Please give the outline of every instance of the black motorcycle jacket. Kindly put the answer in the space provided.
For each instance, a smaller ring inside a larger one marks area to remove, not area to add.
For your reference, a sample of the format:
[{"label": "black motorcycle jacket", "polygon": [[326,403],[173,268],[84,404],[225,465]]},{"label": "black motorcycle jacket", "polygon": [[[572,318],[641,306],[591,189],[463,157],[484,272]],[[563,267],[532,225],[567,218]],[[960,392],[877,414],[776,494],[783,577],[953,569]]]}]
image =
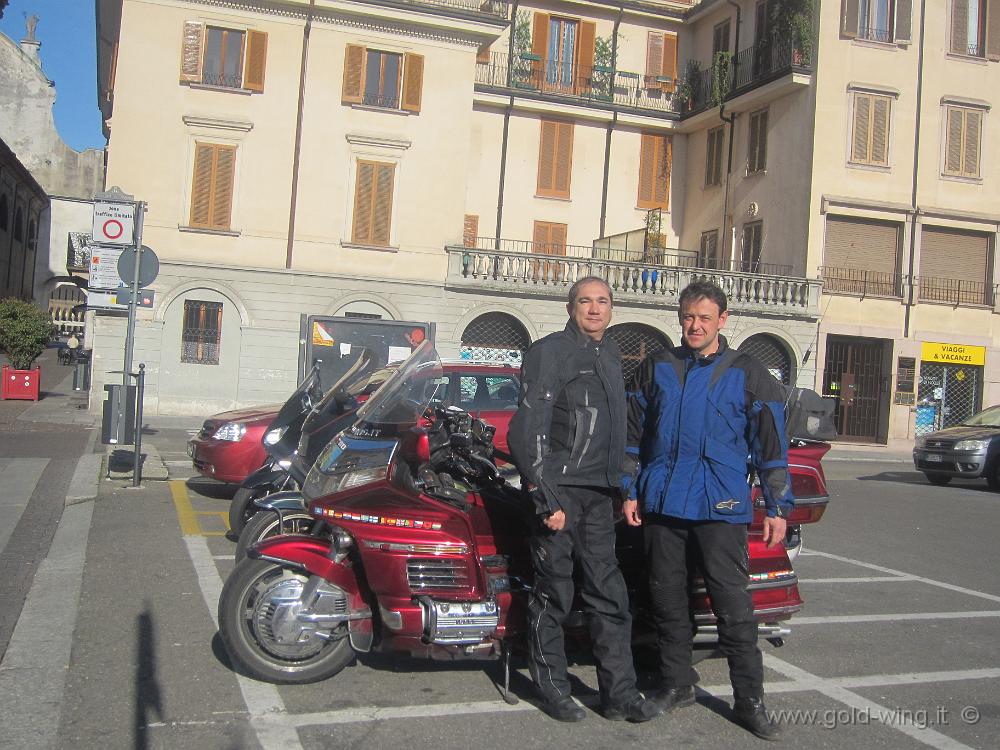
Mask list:
[{"label": "black motorcycle jacket", "polygon": [[518,410],[510,422],[508,434],[509,449],[523,480],[536,489],[531,494],[538,514],[548,514],[561,509],[561,488],[568,486],[620,487],[627,429],[625,391],[619,350],[615,342],[606,336],[600,343],[580,331],[571,319],[563,331],[551,334],[532,344],[524,355],[521,377],[522,390]]}]

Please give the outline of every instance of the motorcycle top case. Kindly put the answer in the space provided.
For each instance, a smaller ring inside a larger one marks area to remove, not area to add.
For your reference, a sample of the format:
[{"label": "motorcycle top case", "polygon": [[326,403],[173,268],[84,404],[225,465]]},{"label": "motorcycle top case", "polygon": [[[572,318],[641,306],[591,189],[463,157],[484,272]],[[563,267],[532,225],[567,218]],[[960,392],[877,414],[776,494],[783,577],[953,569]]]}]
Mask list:
[{"label": "motorcycle top case", "polygon": [[835,405],[834,399],[824,398],[812,390],[787,386],[785,403],[786,432],[789,439],[828,441],[836,439],[838,435],[833,416]]}]

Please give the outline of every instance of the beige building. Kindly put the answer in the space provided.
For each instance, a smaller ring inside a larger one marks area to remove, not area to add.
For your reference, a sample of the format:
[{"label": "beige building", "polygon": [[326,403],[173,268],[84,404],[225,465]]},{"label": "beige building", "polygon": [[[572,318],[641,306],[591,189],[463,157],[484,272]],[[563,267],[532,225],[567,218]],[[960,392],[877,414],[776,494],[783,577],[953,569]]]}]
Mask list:
[{"label": "beige building", "polygon": [[[161,259],[153,309],[139,311],[135,361],[147,363],[147,411],[202,415],[237,405],[278,400],[290,391],[303,366],[339,355],[321,328],[337,320],[361,318],[431,323],[442,355],[516,358],[529,342],[563,326],[565,292],[574,279],[593,272],[609,277],[616,295],[615,335],[632,366],[651,350],[680,340],[675,308],[678,291],[694,277],[713,277],[732,295],[731,341],[756,351],[784,381],[813,386],[820,283],[804,248],[808,215],[793,220],[777,205],[759,204],[775,221],[769,241],[758,232],[755,255],[721,251],[746,222],[731,217],[750,208],[750,187],[704,182],[705,131],[721,123],[711,86],[684,87],[679,60],[711,58],[713,17],[722,2],[700,11],[687,2],[501,2],[474,0],[315,0],[97,0],[100,101],[109,137],[106,181],[145,201],[144,241]],[[811,97],[811,61],[784,48],[747,70],[739,82],[737,108]],[[102,312],[93,322],[95,396],[121,362],[124,318]],[[803,196],[808,179],[795,155],[775,150],[772,171],[796,176]],[[704,232],[719,233],[713,251],[702,250]]]}]

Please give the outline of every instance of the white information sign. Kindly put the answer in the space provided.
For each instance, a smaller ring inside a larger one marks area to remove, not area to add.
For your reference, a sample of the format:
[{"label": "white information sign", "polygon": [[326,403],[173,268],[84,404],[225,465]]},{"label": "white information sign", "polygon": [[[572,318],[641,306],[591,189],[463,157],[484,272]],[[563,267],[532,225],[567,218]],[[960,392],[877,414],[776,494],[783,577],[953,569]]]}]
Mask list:
[{"label": "white information sign", "polygon": [[89,291],[87,294],[87,304],[88,308],[95,308],[117,310],[128,310],[128,304],[117,303],[117,292],[107,291]]},{"label": "white information sign", "polygon": [[124,249],[120,247],[110,247],[90,246],[90,263],[88,287],[94,290],[114,290],[125,285],[118,273],[118,261]]},{"label": "white information sign", "polygon": [[94,206],[92,236],[95,243],[119,246],[129,246],[134,245],[134,231],[135,203],[96,202]]}]

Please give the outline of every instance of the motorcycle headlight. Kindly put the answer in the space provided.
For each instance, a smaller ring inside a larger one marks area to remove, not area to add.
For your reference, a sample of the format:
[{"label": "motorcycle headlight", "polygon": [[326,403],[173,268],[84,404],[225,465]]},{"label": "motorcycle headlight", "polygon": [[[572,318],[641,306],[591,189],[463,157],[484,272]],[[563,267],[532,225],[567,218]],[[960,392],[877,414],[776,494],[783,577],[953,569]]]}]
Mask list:
[{"label": "motorcycle headlight", "polygon": [[243,423],[233,422],[228,422],[224,424],[214,433],[213,438],[219,440],[237,442],[243,438],[246,432],[246,427]]},{"label": "motorcycle headlight", "polygon": [[360,486],[385,479],[387,475],[387,466],[379,466],[377,467],[369,468],[350,471],[342,475],[338,483],[335,491],[341,492],[351,488]]},{"label": "motorcycle headlight", "polygon": [[986,440],[962,440],[955,444],[954,449],[960,451],[980,451],[985,450],[988,446],[990,441]]},{"label": "motorcycle headlight", "polygon": [[263,442],[267,445],[272,446],[278,443],[287,430],[287,426],[270,430],[264,435]]}]

